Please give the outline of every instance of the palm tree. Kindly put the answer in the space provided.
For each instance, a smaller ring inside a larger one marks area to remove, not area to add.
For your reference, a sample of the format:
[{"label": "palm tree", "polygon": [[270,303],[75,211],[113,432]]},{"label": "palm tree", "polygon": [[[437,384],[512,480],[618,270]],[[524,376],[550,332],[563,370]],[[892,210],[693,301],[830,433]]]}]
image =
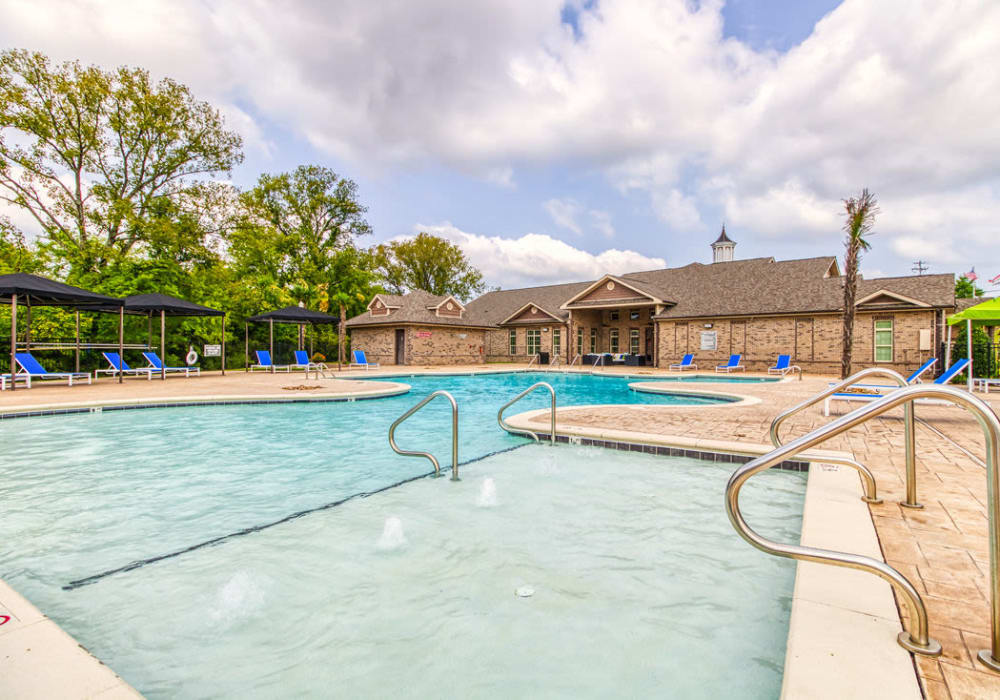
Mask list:
[{"label": "palm tree", "polygon": [[843,329],[843,342],[841,366],[841,379],[849,377],[852,359],[853,333],[858,272],[861,253],[870,249],[870,245],[864,237],[872,231],[875,218],[879,211],[876,197],[865,188],[858,197],[844,200],[846,219],[844,226],[846,234]]}]

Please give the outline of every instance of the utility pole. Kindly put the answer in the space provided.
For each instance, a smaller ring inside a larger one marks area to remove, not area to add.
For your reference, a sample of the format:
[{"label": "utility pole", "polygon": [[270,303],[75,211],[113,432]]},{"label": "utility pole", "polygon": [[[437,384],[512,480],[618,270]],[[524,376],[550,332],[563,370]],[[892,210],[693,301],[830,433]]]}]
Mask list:
[{"label": "utility pole", "polygon": [[915,272],[919,275],[921,275],[930,268],[923,260],[919,260],[914,262],[911,271]]}]

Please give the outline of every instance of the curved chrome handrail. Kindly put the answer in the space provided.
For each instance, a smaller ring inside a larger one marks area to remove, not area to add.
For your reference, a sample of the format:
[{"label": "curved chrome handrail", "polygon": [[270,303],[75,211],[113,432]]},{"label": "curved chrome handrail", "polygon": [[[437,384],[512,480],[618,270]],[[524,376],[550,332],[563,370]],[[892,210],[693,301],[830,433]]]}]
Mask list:
[{"label": "curved chrome handrail", "polygon": [[536,442],[540,442],[538,435],[530,430],[513,428],[506,423],[503,419],[503,413],[506,409],[525,396],[537,389],[544,387],[551,393],[551,415],[550,436],[551,444],[556,444],[556,393],[553,387],[549,384],[545,382],[538,382],[523,391],[511,400],[502,406],[498,412],[497,417],[498,423],[501,428],[507,432],[531,436]]},{"label": "curved chrome handrail", "polygon": [[[840,391],[853,385],[865,377],[880,376],[891,379],[901,387],[908,386],[905,378],[893,369],[875,367],[862,370],[781,413],[772,420],[769,433],[771,442],[776,448],[783,445],[779,436],[780,427],[786,419]],[[904,432],[906,487],[906,498],[900,505],[917,509],[924,507],[916,501],[915,414],[912,402],[907,402],[904,407]],[[866,495],[863,499],[875,503],[880,502],[875,495],[875,478],[867,467],[854,460],[833,457],[830,462],[844,465],[856,469],[865,481]]]},{"label": "curved chrome handrail", "polygon": [[910,651],[935,656],[941,653],[941,645],[929,637],[926,609],[919,594],[906,577],[892,567],[874,558],[801,545],[782,544],[768,540],[751,529],[743,518],[739,504],[739,492],[745,482],[752,476],[889,410],[921,398],[942,398],[968,409],[982,428],[986,442],[991,583],[991,649],[980,651],[978,657],[983,664],[995,671],[1000,671],[1000,576],[997,571],[1000,560],[1000,476],[997,471],[1000,466],[1000,420],[985,402],[963,391],[946,386],[916,385],[901,388],[870,404],[857,409],[738,468],[728,482],[726,492],[726,512],[736,531],[752,545],[772,555],[851,568],[870,572],[894,584],[911,611],[911,631],[904,630],[896,637],[899,644]]},{"label": "curved chrome handrail", "polygon": [[441,396],[447,398],[451,405],[452,409],[452,481],[458,481],[458,408],[455,399],[448,391],[439,390],[431,393],[393,422],[389,429],[388,438],[391,448],[397,453],[403,456],[411,456],[424,457],[431,461],[435,469],[434,477],[440,477],[440,464],[433,454],[426,452],[400,449],[395,441],[394,432],[399,425],[435,398]]}]

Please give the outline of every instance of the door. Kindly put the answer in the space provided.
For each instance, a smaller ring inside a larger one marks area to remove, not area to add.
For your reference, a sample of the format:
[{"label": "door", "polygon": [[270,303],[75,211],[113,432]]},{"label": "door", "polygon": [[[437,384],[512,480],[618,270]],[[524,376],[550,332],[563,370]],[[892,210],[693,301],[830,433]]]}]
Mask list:
[{"label": "door", "polygon": [[400,365],[405,364],[405,329],[395,329],[395,364]]}]

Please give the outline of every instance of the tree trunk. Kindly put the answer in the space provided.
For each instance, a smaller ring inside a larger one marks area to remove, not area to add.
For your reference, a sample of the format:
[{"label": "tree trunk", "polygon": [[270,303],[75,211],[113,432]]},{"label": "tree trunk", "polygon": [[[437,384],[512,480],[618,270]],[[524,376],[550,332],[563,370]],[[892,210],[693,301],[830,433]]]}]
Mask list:
[{"label": "tree trunk", "polygon": [[346,310],[344,304],[339,304],[339,312],[340,318],[338,332],[338,371],[342,370],[342,365],[344,361],[344,340],[346,317]]},{"label": "tree trunk", "polygon": [[853,339],[853,331],[857,282],[859,245],[854,241],[848,243],[845,261],[844,303],[843,318],[843,331],[842,336],[843,340],[841,366],[841,379],[846,379],[850,374],[852,361]]}]

